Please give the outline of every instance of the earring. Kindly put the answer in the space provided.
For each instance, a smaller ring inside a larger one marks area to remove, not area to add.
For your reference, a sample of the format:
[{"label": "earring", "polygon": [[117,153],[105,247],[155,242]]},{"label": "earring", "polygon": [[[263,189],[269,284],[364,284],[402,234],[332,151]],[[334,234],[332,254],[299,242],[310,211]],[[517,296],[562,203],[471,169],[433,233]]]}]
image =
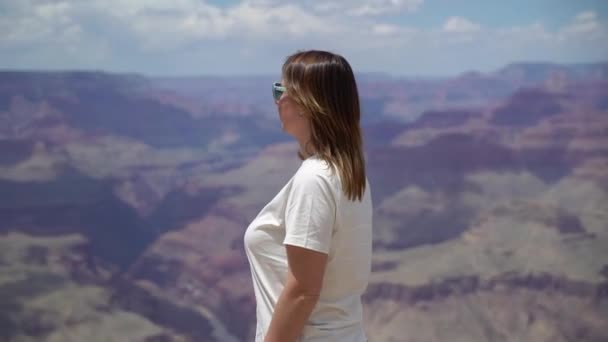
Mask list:
[{"label": "earring", "polygon": [[304,114],[303,112],[299,112],[298,114],[301,118]]}]

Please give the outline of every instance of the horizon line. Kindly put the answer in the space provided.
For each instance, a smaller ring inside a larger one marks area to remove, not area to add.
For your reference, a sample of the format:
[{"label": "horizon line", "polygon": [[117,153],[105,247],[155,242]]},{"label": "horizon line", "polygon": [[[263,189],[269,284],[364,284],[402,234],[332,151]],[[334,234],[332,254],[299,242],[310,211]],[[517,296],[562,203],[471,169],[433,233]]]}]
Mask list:
[{"label": "horizon line", "polygon": [[[135,76],[154,79],[169,79],[173,78],[180,79],[189,78],[193,79],[198,78],[212,78],[225,79],[246,77],[247,78],[267,77],[276,76],[276,73],[267,72],[253,73],[224,74],[220,73],[212,74],[197,73],[187,74],[170,74],[166,75],[135,71],[130,71],[112,70],[97,68],[81,68],[69,69],[59,68],[55,69],[31,68],[7,69],[0,67],[0,73],[54,73],[58,74],[63,73],[97,73],[111,75],[124,75]],[[489,71],[472,70],[470,69],[455,73],[438,75],[405,73],[401,74],[394,74],[384,71],[374,71],[368,70],[355,72],[355,75],[372,76],[379,76],[389,78],[402,79],[406,78],[425,79],[439,79],[452,78],[470,74],[480,74],[484,75],[496,73],[510,67],[528,65],[537,65],[571,67],[598,66],[605,64],[608,66],[608,59],[585,62],[574,62],[566,63],[544,60],[523,60],[506,63],[501,67],[493,69]]]}]

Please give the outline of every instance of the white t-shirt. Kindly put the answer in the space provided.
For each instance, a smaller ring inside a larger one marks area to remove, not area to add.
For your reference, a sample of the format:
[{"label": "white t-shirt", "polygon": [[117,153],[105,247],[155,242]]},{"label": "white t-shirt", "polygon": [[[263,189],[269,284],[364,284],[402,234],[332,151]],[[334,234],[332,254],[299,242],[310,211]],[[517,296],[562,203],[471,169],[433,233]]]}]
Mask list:
[{"label": "white t-shirt", "polygon": [[250,265],[256,301],[256,342],[262,342],[269,326],[276,303],[285,285],[288,263],[284,244],[294,245],[328,254],[328,261],[319,299],[308,320],[299,341],[348,342],[363,342],[367,340],[363,325],[361,296],[367,286],[371,269],[372,243],[372,207],[369,183],[366,179],[366,189],[361,201],[351,201],[343,194],[339,173],[333,173],[326,162],[316,157],[311,157],[303,161],[299,169],[276,196],[266,205],[248,227],[244,236],[245,249]]}]

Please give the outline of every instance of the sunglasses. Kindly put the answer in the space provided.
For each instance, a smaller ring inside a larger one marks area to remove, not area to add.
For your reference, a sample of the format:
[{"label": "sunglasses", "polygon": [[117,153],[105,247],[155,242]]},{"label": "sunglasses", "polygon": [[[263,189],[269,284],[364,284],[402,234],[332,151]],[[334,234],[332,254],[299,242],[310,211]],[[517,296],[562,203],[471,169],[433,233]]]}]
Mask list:
[{"label": "sunglasses", "polygon": [[277,101],[281,98],[282,94],[286,91],[286,87],[282,86],[283,85],[279,82],[274,82],[273,85],[272,89],[273,95],[274,100]]}]

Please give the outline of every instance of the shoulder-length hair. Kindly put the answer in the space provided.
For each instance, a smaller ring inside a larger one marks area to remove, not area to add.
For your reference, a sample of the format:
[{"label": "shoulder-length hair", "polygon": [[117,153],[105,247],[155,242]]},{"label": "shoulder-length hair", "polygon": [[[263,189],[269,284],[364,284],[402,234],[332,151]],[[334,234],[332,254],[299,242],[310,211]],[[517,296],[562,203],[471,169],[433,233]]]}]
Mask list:
[{"label": "shoulder-length hair", "polygon": [[[311,133],[310,143],[318,156],[328,162],[334,172],[338,169],[344,193],[350,200],[361,200],[366,186],[365,162],[363,154],[363,146],[360,124],[360,104],[357,86],[351,66],[344,57],[327,51],[310,50],[297,52],[287,58],[282,68],[283,84],[294,101],[303,107],[310,121]],[[299,151],[299,158],[305,159]]]}]

